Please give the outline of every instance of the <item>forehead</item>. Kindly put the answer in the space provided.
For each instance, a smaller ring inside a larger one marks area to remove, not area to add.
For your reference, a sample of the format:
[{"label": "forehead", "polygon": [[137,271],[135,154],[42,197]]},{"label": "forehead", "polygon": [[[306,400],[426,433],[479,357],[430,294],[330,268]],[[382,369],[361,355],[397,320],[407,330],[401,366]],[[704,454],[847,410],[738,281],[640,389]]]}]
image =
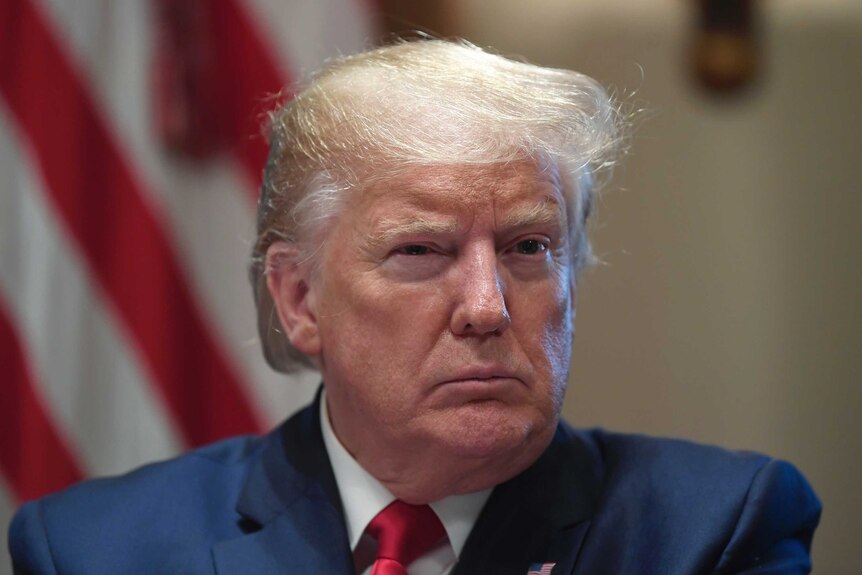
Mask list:
[{"label": "forehead", "polygon": [[378,178],[362,192],[352,199],[352,207],[373,216],[375,212],[406,210],[461,213],[469,212],[502,211],[548,204],[555,205],[562,216],[565,211],[565,201],[559,171],[554,163],[526,160],[476,165],[446,165],[412,166]]}]

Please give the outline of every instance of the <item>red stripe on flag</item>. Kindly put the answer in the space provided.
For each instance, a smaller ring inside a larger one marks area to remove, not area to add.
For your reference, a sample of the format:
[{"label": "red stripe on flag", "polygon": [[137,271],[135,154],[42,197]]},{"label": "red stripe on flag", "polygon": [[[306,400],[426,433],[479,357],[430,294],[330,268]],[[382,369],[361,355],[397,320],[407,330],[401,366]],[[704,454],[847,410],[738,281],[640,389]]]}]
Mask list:
[{"label": "red stripe on flag", "polygon": [[238,0],[224,0],[211,3],[214,45],[217,61],[222,72],[218,77],[218,92],[224,99],[222,109],[224,127],[231,140],[237,144],[233,152],[253,185],[253,195],[257,197],[268,147],[261,131],[266,112],[274,107],[274,102],[267,100],[291,83],[291,79],[285,70],[280,69],[263,39],[264,35],[256,31],[251,18]]},{"label": "red stripe on flag", "polygon": [[144,191],[134,177],[93,100],[32,0],[0,0],[0,36],[4,45],[0,55],[0,91],[32,145],[49,194],[72,238],[77,242],[95,276],[139,350],[163,399],[189,444],[196,445],[229,435],[262,429],[232,366],[219,348],[190,291],[169,240],[147,204]]},{"label": "red stripe on flag", "polygon": [[0,303],[0,365],[3,371],[2,380],[2,400],[0,404],[0,468],[18,501],[34,499],[67,486],[83,477],[81,470],[43,406],[22,345],[13,324],[4,307]]}]

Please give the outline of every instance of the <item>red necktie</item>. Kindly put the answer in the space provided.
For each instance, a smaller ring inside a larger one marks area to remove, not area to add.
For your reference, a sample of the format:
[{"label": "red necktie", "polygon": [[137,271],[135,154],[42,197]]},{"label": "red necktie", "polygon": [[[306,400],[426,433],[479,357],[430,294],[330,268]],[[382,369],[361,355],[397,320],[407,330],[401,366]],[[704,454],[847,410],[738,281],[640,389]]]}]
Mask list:
[{"label": "red necktie", "polygon": [[385,508],[371,520],[365,531],[377,540],[378,544],[377,558],[373,565],[371,575],[407,575],[406,567],[436,546],[446,535],[444,527],[432,509],[427,505],[415,506],[396,500]]}]

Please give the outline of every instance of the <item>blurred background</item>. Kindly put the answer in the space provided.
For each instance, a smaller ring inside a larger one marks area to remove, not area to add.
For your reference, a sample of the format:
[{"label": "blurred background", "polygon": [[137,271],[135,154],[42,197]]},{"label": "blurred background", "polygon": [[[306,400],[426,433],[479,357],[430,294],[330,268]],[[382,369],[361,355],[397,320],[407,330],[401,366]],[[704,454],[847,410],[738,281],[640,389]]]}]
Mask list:
[{"label": "blurred background", "polygon": [[[254,203],[266,146],[259,127],[280,88],[320,65],[327,56],[358,50],[413,30],[459,37],[538,64],[575,69],[601,80],[636,117],[629,155],[601,196],[593,236],[602,263],[580,279],[576,341],[566,417],[578,425],[670,436],[764,452],[795,462],[817,490],[826,508],[814,544],[815,573],[856,574],[861,566],[855,537],[862,531],[862,431],[862,188],[859,184],[862,118],[862,3],[857,0],[447,0],[443,1],[351,0],[288,1],[280,0],[0,0],[0,520],[4,528],[18,504],[88,476],[116,473],[226,435],[265,430],[308,401],[317,383],[313,373],[289,382],[267,370],[259,350],[245,266],[254,234]],[[0,575],[12,573],[7,561],[1,561]]]}]

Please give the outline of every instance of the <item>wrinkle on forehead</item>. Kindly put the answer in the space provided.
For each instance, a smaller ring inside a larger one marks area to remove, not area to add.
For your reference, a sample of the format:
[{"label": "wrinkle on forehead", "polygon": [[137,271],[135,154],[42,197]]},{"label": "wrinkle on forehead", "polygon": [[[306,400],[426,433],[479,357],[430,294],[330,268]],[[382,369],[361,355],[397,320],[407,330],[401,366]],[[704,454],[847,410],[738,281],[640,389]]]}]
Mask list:
[{"label": "wrinkle on forehead", "polygon": [[558,167],[555,162],[545,159],[527,158],[508,162],[487,164],[472,164],[416,165],[402,168],[387,175],[381,175],[355,197],[356,204],[360,204],[386,196],[401,198],[420,207],[436,207],[443,201],[451,205],[462,205],[466,208],[473,202],[481,202],[490,199],[513,199],[547,186],[552,188],[554,199],[562,203],[563,197],[563,188]]}]

